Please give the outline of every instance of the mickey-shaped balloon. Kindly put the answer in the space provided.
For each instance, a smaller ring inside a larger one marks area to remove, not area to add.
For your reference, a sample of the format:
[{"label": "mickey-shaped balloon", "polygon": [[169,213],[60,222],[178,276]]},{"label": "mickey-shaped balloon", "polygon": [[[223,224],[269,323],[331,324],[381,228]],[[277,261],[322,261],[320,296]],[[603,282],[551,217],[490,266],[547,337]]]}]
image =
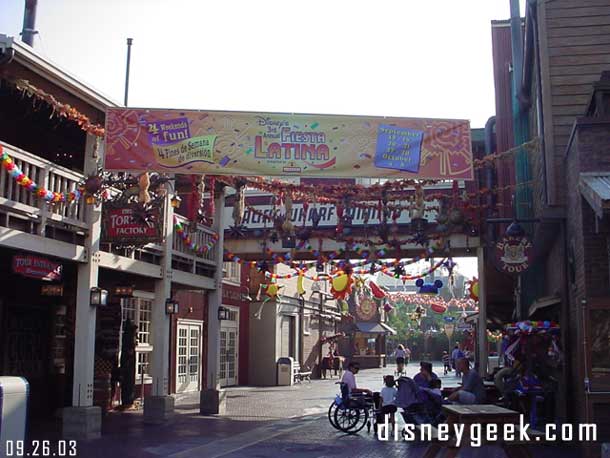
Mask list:
[{"label": "mickey-shaped balloon", "polygon": [[425,283],[423,279],[418,279],[415,284],[419,289],[419,294],[428,295],[436,295],[439,293],[439,289],[442,288],[443,284],[442,280],[437,280],[432,283]]}]

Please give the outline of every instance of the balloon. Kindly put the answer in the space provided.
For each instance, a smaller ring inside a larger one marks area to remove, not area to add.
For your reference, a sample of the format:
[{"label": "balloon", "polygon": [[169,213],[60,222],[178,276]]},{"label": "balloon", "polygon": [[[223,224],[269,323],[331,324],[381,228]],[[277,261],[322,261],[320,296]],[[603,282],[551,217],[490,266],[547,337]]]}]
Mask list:
[{"label": "balloon", "polygon": [[440,314],[445,313],[446,309],[447,309],[445,305],[437,303],[435,303],[431,305],[432,312],[433,311]]}]

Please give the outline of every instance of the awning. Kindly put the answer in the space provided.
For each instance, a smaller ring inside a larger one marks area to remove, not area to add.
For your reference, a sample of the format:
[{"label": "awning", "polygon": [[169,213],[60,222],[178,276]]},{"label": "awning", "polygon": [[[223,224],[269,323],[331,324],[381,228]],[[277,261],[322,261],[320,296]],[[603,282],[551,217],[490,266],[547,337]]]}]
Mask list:
[{"label": "awning", "polygon": [[580,173],[579,188],[581,193],[600,219],[604,216],[604,212],[610,212],[610,172],[591,172],[589,173]]},{"label": "awning", "polygon": [[380,323],[382,327],[386,329],[391,335],[396,335],[397,333],[394,329],[384,323]]},{"label": "awning", "polygon": [[359,322],[355,324],[357,331],[364,333],[391,333],[392,331],[395,333],[392,329],[387,326],[385,328],[383,324],[374,322]]},{"label": "awning", "polygon": [[557,296],[546,296],[548,297],[543,297],[536,300],[530,305],[528,315],[531,317],[536,311],[540,309],[558,304],[561,302],[561,298]]}]

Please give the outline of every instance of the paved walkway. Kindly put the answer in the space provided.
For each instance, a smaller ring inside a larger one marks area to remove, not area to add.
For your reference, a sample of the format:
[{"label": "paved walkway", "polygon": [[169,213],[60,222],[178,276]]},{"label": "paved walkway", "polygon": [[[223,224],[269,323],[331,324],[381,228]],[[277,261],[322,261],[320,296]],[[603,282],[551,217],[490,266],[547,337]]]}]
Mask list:
[{"label": "paved walkway", "polygon": [[[339,433],[330,426],[326,417],[327,408],[337,392],[336,378],[329,380],[316,380],[291,387],[237,387],[228,389],[227,416],[199,416],[198,399],[195,395],[177,395],[176,417],[168,424],[160,426],[143,425],[141,412],[111,413],[104,419],[102,439],[78,442],[78,456],[90,458],[124,457],[137,458],[274,458],[280,456],[303,458],[365,458],[390,457],[417,458],[422,456],[424,449],[421,445],[401,442],[379,442],[365,430],[355,437]],[[393,373],[393,366],[385,369],[363,370],[358,377],[358,385],[376,390],[381,387],[383,374]],[[579,455],[555,449],[537,448],[534,456],[545,458],[574,458]],[[459,456],[503,457],[501,450],[479,449],[476,453]],[[444,386],[455,385],[458,380],[454,375],[442,377]],[[413,376],[418,368],[417,363],[408,366],[408,375]],[[435,365],[435,370],[440,376],[439,365]]]}]

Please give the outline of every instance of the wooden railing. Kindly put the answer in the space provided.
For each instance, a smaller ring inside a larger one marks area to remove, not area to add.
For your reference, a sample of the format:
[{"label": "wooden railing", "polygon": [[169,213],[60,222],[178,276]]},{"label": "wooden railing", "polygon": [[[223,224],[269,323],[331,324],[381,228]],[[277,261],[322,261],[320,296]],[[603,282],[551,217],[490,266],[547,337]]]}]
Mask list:
[{"label": "wooden railing", "polygon": [[[178,266],[173,267],[188,271],[195,274],[199,274],[201,268],[212,267],[216,265],[214,254],[217,248],[215,244],[209,251],[200,254],[196,253],[187,246],[177,232],[174,229],[173,242],[173,251],[174,261],[177,261]],[[189,237],[200,246],[204,246],[212,241],[214,233],[210,228],[201,224],[197,224],[195,232],[189,232]],[[175,214],[177,221],[180,222],[187,231],[189,230],[189,224],[187,219],[181,215]]]},{"label": "wooden railing", "polygon": [[[86,229],[84,202],[48,204],[44,200],[37,197],[30,191],[20,186],[3,167],[0,171],[0,206],[8,211],[33,217],[38,220],[39,226],[38,233],[44,233],[45,227],[50,220],[81,229]],[[69,192],[75,190],[83,178],[83,175],[58,165],[15,147],[2,142],[0,142],[5,150],[23,172],[40,186],[53,192]]]}]

